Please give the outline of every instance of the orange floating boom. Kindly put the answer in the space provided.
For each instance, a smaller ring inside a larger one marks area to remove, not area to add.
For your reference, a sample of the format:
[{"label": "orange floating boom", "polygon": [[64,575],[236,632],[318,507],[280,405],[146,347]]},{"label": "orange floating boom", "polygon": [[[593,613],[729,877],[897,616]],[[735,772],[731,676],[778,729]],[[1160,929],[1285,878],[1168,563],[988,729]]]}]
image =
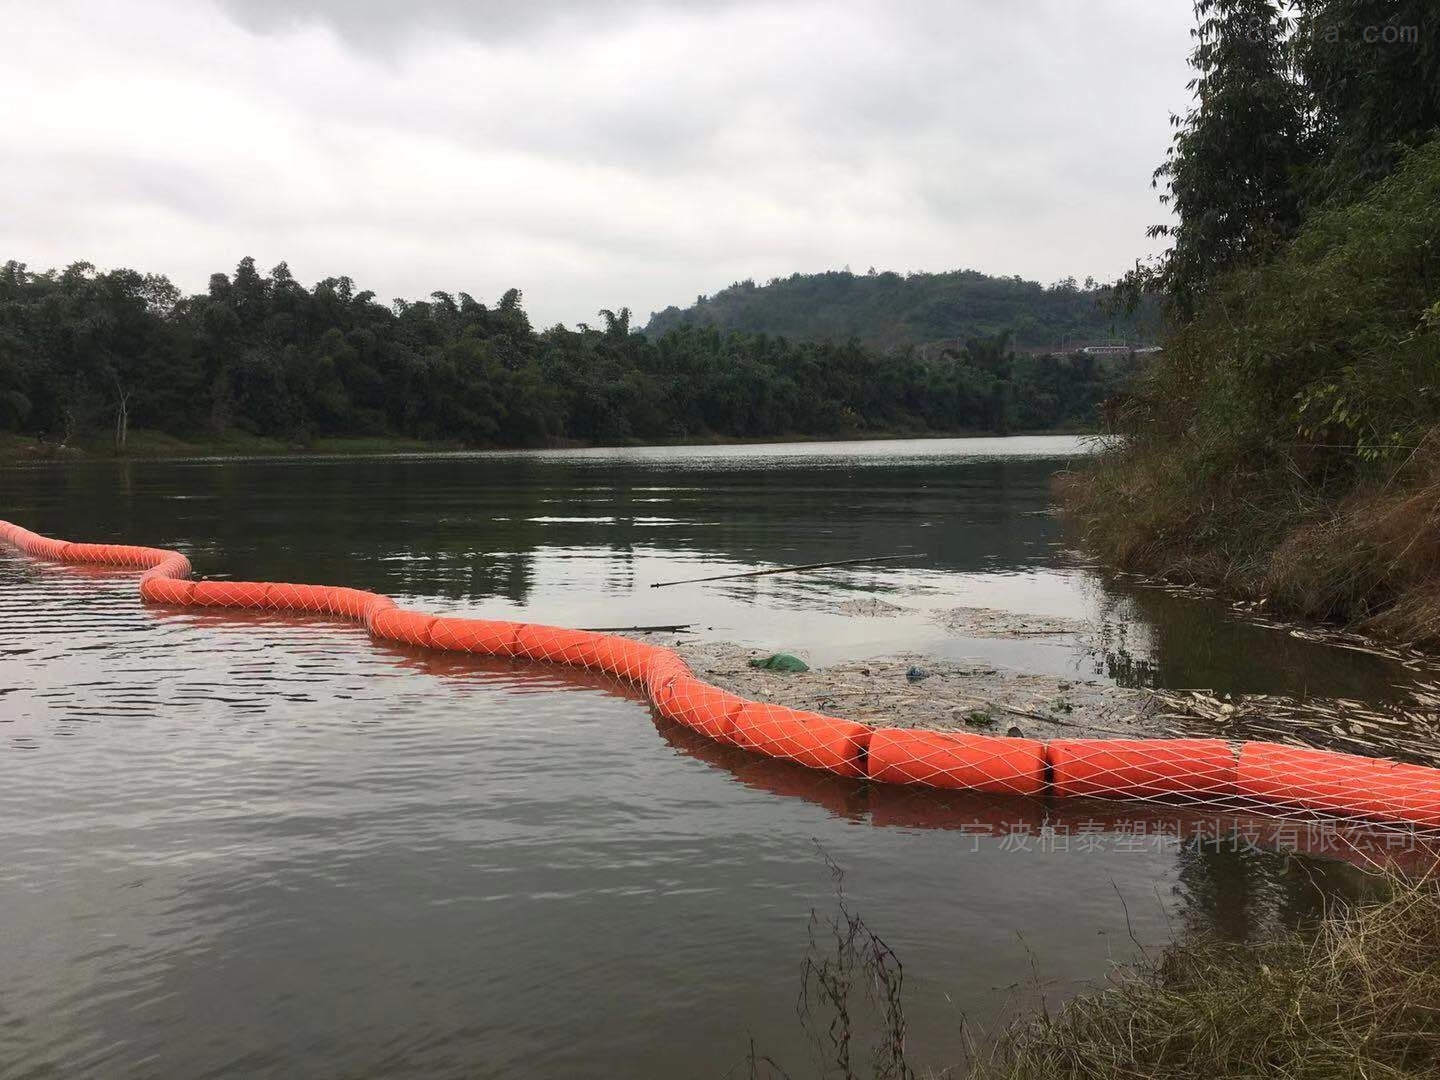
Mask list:
[{"label": "orange floating boom", "polygon": [[638,685],[659,714],[713,740],[844,776],[877,782],[997,793],[1179,801],[1202,807],[1259,810],[1384,823],[1440,832],[1440,769],[1354,755],[1254,742],[1237,747],[1218,739],[1057,739],[1048,742],[956,732],[870,727],[847,720],[746,699],[701,681],[674,650],[605,633],[498,620],[441,617],[400,608],[387,596],[350,588],[293,583],[190,580],[191,565],[180,552],[130,545],[74,543],[40,535],[0,519],[0,539],[34,557],[70,563],[141,569],[140,592],[146,602],[173,606],[295,611],[330,615],[362,622],[373,636],[423,648],[542,661],[601,671]]}]

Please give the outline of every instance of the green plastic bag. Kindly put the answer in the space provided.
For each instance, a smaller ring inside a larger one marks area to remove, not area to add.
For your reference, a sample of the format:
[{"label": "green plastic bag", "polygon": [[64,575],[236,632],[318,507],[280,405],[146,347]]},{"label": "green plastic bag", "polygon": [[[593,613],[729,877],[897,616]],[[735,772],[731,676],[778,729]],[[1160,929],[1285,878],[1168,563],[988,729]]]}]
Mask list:
[{"label": "green plastic bag", "polygon": [[749,666],[772,671],[789,672],[804,672],[809,670],[808,665],[798,658],[790,654],[782,653],[777,653],[763,659],[749,659]]}]

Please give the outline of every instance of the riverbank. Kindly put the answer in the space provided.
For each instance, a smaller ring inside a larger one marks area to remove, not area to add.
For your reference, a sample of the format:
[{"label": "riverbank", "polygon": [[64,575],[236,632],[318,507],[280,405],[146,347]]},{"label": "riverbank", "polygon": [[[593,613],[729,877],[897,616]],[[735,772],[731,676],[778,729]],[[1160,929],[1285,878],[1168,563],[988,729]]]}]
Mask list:
[{"label": "riverbank", "polygon": [[1355,204],[1317,212],[1271,261],[1234,271],[1215,284],[1192,320],[1173,334],[1159,360],[1109,409],[1120,443],[1060,480],[1058,492],[1086,547],[1110,565],[1181,583],[1201,584],[1281,613],[1353,627],[1370,634],[1432,647],[1440,644],[1440,314],[1433,287],[1440,270],[1440,144],[1439,139],[1410,155],[1400,170]]},{"label": "riverbank", "polygon": [[1440,1070],[1440,898],[1433,884],[1407,884],[1396,879],[1380,882],[1381,896],[1332,908],[1317,924],[1275,939],[1233,945],[1201,935],[1182,936],[1157,956],[1117,972],[1104,989],[1074,998],[1053,1015],[1044,1009],[1017,1022],[979,1060],[944,1074],[969,1080],[1091,1080],[1105,1076],[1137,1080],[1207,1080],[1232,1076],[1305,1078],[1323,1080],[1365,1076],[1403,1079],[1435,1076]]},{"label": "riverbank", "polygon": [[1057,477],[1057,491],[1087,550],[1116,568],[1183,585],[1197,585],[1280,614],[1329,624],[1402,644],[1434,649],[1440,640],[1440,432],[1425,436],[1412,454],[1383,473],[1362,477],[1341,491],[1327,490],[1301,482],[1293,472],[1237,473],[1225,488],[1204,496],[1189,485],[1192,466],[1181,447],[1126,446],[1103,453],[1083,468]]},{"label": "riverbank", "polygon": [[[132,430],[124,453],[116,451],[109,436],[92,436],[64,446],[9,432],[0,432],[0,465],[31,462],[72,462],[106,460],[151,460],[286,456],[359,456],[414,453],[439,454],[525,449],[554,450],[618,447],[738,446],[835,442],[874,442],[894,440],[933,440],[1005,437],[996,433],[970,429],[953,431],[854,431],[825,435],[791,435],[744,438],[720,435],[662,440],[634,440],[595,443],[556,439],[520,447],[486,443],[472,444],[454,440],[419,440],[385,436],[337,437],[318,438],[299,443],[239,432],[203,439],[183,439],[158,431]],[[1016,436],[1083,436],[1097,434],[1092,428],[1069,427],[1004,433]]]}]

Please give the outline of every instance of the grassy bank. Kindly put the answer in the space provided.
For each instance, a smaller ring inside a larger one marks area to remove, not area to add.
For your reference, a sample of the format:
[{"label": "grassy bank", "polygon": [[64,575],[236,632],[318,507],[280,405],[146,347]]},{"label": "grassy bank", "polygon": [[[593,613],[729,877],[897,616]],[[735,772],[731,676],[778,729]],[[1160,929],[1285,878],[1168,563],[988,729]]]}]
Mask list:
[{"label": "grassy bank", "polygon": [[1122,444],[1060,481],[1060,495],[1088,547],[1115,566],[1263,601],[1273,611],[1348,624],[1365,631],[1432,646],[1440,642],[1440,243],[1440,143],[1431,142],[1356,204],[1317,213],[1273,260],[1226,276],[1111,415]]},{"label": "grassy bank", "polygon": [[1227,1077],[1339,1080],[1360,1077],[1412,1080],[1440,1075],[1440,888],[1433,879],[1371,873],[1342,899],[1334,894],[1306,922],[1237,943],[1197,929],[1179,930],[1169,944],[1113,971],[1105,983],[1050,1010],[1042,983],[1031,988],[1041,1000],[1003,1029],[970,1032],[968,1057],[944,1070],[919,1069],[909,1061],[904,969],[900,959],[849,905],[840,884],[844,875],[827,859],[837,882],[837,908],[829,915],[812,912],[798,1013],[817,1055],[815,1072],[793,1072],[752,1048],[744,1062],[725,1075],[778,1080],[813,1075],[890,1080],[1210,1080]]},{"label": "grassy bank", "polygon": [[957,1074],[972,1080],[1083,1080],[1213,1080],[1218,1077],[1282,1077],[1292,1080],[1339,1080],[1357,1077],[1412,1078],[1440,1076],[1440,896],[1433,887],[1395,884],[1390,895],[1331,911],[1315,931],[1250,946],[1192,938],[1177,942],[1153,963],[1118,973],[1104,990],[1072,1000],[1056,1014],[1028,1018],[1005,1032],[990,1055]]}]

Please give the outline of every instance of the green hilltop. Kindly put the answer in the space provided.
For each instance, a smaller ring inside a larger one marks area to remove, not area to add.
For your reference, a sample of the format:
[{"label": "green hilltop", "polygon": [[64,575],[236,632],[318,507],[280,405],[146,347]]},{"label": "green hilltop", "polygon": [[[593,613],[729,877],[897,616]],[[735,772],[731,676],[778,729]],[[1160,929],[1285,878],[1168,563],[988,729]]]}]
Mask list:
[{"label": "green hilltop", "polygon": [[905,274],[871,271],[858,275],[845,270],[776,278],[761,286],[747,278],[682,310],[674,305],[652,315],[644,331],[652,338],[687,324],[801,340],[859,341],[870,347],[888,349],[945,340],[965,340],[1011,333],[1017,349],[1053,348],[1058,351],[1118,338],[1140,343],[1153,343],[1161,331],[1157,306],[1143,303],[1133,315],[1107,313],[1108,288],[1087,280],[1083,285],[1070,278],[1049,286],[1017,277],[996,277],[972,270]]}]

